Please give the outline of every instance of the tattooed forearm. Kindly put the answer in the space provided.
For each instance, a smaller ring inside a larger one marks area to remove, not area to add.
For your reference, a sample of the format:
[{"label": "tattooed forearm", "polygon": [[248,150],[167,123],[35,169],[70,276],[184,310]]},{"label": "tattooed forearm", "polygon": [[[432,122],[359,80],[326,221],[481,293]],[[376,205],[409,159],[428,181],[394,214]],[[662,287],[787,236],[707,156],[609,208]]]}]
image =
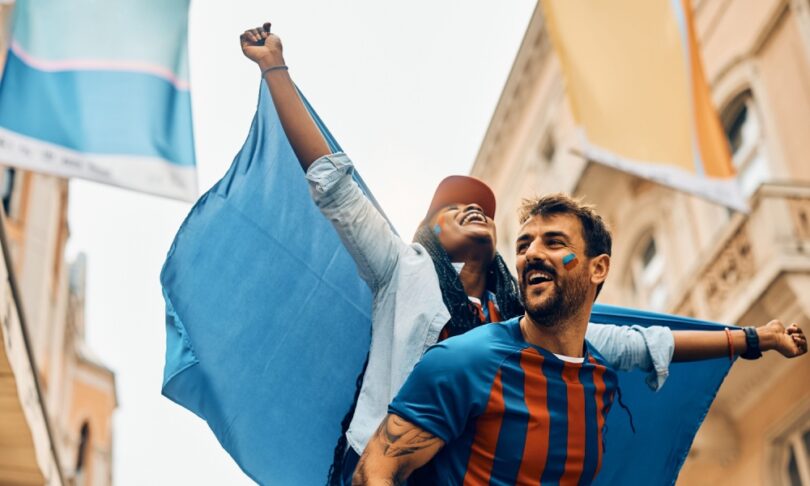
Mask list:
[{"label": "tattooed forearm", "polygon": [[376,434],[383,446],[383,452],[386,457],[399,457],[415,453],[440,443],[440,439],[431,434],[413,426],[413,425],[395,415],[388,415],[379,428]]},{"label": "tattooed forearm", "polygon": [[390,413],[384,420],[369,442],[360,460],[353,476],[353,486],[395,486],[405,484],[408,477],[413,471],[427,463],[445,445],[442,440],[401,418]]},{"label": "tattooed forearm", "polygon": [[401,471],[396,471],[394,478],[379,479],[375,481],[370,480],[366,472],[366,455],[361,457],[355,472],[352,478],[352,486],[397,486],[404,485],[407,478],[402,476]]}]

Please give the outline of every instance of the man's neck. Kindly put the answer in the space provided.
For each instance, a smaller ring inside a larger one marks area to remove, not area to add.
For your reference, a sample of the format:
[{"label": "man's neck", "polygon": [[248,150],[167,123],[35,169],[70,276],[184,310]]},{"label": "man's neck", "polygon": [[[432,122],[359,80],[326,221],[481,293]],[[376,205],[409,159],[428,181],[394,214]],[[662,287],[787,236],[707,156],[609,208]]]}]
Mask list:
[{"label": "man's neck", "polygon": [[588,305],[583,307],[578,313],[562,320],[551,327],[536,323],[527,313],[520,319],[520,328],[524,338],[529,343],[540,347],[556,354],[574,357],[583,357],[585,335],[592,306]]},{"label": "man's neck", "polygon": [[464,262],[464,265],[459,273],[459,277],[465,290],[466,295],[478,298],[482,298],[486,290],[487,276],[490,262],[485,263],[481,260],[477,259]]}]

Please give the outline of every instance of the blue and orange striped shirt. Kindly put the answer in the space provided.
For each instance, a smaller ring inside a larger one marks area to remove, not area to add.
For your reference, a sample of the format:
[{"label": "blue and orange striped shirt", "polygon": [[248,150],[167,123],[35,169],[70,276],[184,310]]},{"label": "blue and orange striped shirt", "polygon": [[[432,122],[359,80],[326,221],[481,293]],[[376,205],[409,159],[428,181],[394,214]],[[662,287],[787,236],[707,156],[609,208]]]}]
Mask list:
[{"label": "blue and orange striped shirt", "polygon": [[388,410],[444,440],[445,445],[434,460],[435,484],[472,485],[503,484],[535,485],[542,484],[574,485],[591,483],[602,465],[604,424],[617,386],[617,377],[604,360],[586,341],[583,363],[573,363],[561,360],[552,353],[524,341],[517,317],[499,324],[485,325],[432,347],[417,365]]}]

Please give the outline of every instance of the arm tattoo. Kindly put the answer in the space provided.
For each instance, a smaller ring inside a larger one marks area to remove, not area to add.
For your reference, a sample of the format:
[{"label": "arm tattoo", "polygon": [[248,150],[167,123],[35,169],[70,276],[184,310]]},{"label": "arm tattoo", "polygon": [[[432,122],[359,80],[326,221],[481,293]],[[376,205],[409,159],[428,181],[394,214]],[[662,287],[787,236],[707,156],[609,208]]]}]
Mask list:
[{"label": "arm tattoo", "polygon": [[377,434],[383,445],[383,449],[385,457],[400,457],[414,453],[439,443],[440,439],[429,433],[416,428],[396,415],[388,415],[379,428]]},{"label": "arm tattoo", "polygon": [[[388,486],[399,486],[405,484],[408,476],[412,470],[417,464],[421,464],[419,453],[434,448],[431,457],[443,444],[442,440],[399,417],[390,413],[380,425],[366,450],[360,459],[354,474],[352,482],[353,486],[362,486],[370,484],[368,473],[375,468],[369,465],[374,459],[369,460],[369,455],[375,456],[381,452],[383,456],[394,460],[394,470],[389,470],[385,478],[379,478],[373,484],[384,484]],[[421,460],[428,459],[423,455]],[[376,452],[369,452],[372,448]]]}]

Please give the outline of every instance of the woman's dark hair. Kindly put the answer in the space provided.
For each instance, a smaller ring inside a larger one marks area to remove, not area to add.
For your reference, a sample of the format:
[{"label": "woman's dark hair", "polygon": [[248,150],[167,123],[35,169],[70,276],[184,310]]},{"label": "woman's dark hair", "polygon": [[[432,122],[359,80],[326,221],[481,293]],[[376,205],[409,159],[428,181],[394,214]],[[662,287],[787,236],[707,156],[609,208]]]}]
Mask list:
[{"label": "woman's dark hair", "polygon": [[[417,230],[413,240],[422,245],[431,257],[437,274],[444,303],[451,315],[448,325],[449,335],[453,336],[465,333],[481,324],[472,307],[457,272],[453,266],[448,255],[433,230],[430,221],[426,219]],[[488,270],[487,289],[494,293],[502,319],[506,320],[523,313],[523,308],[520,302],[518,285],[501,256],[497,252]],[[343,461],[347,445],[346,435],[355,410],[368,359],[357,379],[354,401],[341,423],[341,434],[334,451],[333,463],[330,467],[327,486],[340,486],[343,472]]]},{"label": "woman's dark hair", "polygon": [[[430,224],[426,220],[418,229],[415,235],[414,240],[426,249],[432,260],[438,277],[444,303],[451,315],[448,327],[450,336],[459,335],[481,324],[471,305],[458,274]],[[494,293],[502,319],[509,319],[523,313],[523,309],[520,302],[517,282],[510,272],[502,257],[497,252],[488,270],[487,281],[487,289]]]}]

